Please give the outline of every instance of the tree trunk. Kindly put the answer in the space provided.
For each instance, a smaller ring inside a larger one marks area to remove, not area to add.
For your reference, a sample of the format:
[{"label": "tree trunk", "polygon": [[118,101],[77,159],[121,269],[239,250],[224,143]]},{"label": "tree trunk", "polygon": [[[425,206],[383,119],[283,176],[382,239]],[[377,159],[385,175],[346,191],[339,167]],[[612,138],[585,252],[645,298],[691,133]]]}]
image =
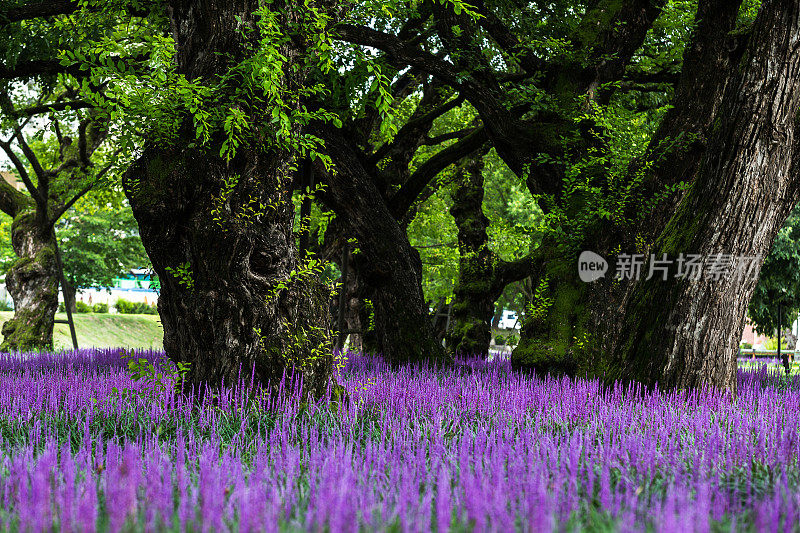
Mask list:
[{"label": "tree trunk", "polygon": [[379,193],[350,147],[341,137],[341,133],[327,126],[320,131],[328,151],[337,167],[337,172],[325,173],[324,169],[318,168],[320,175],[325,175],[329,185],[325,199],[342,219],[349,233],[356,237],[358,251],[353,256],[352,268],[356,271],[372,306],[379,350],[387,360],[395,364],[420,361],[444,362],[448,359],[442,348],[435,340],[421,286],[422,267],[418,252],[410,245],[404,230],[392,215]]},{"label": "tree trunk", "polygon": [[9,270],[6,277],[7,289],[14,302],[15,312],[14,317],[3,324],[2,331],[4,338],[0,351],[18,350],[53,349],[53,336],[54,316],[58,307],[58,281],[53,234],[47,224],[42,224],[34,209],[28,209],[23,211],[14,218],[12,225],[12,246],[18,257]]},{"label": "tree trunk", "polygon": [[[523,327],[523,337],[511,360],[516,367],[592,374],[666,388],[712,386],[734,391],[737,352],[746,310],[761,262],[748,277],[701,275],[700,280],[676,279],[675,262],[681,253],[702,255],[707,267],[718,253],[724,260],[765,255],[798,196],[795,132],[795,114],[798,103],[797,76],[798,68],[798,3],[764,2],[745,47],[731,47],[727,37],[736,20],[737,4],[714,1],[700,2],[700,24],[684,61],[679,96],[697,99],[696,105],[678,101],[674,110],[666,116],[652,147],[661,139],[676,139],[681,133],[693,141],[690,147],[668,154],[667,164],[657,164],[645,181],[645,196],[681,179],[692,185],[677,201],[664,203],[624,235],[615,228],[596,230],[585,249],[611,254],[640,252],[660,259],[664,253],[674,263],[665,281],[658,273],[651,281],[611,282],[616,269],[612,261],[606,279],[589,284],[577,280],[576,255],[553,249],[541,255],[549,257],[539,275],[539,287]],[[633,248],[633,236],[638,236],[646,246]],[[642,278],[647,277],[649,265],[644,264]]]},{"label": "tree trunk", "polygon": [[[733,259],[747,256],[762,258],[768,253],[774,239],[798,199],[798,165],[795,132],[797,108],[800,102],[800,2],[764,2],[752,30],[752,35],[739,72],[729,84],[697,178],[653,247],[654,256],[675,258],[681,253],[698,253],[706,259],[706,266],[713,254],[725,254]],[[736,390],[736,357],[746,312],[762,262],[758,260],[752,276],[730,275],[717,280],[706,271],[700,279],[657,279],[635,283],[624,303],[624,316],[617,334],[611,337],[609,360],[620,378],[668,387],[712,386],[723,389]]]},{"label": "tree trunk", "polygon": [[[361,317],[364,304],[361,294],[362,290],[357,273],[351,270],[345,285],[341,290],[345,290],[345,312],[344,316],[345,328],[351,332],[349,335],[349,349],[351,352],[360,353],[364,351],[364,328],[366,325],[362,323]],[[354,261],[352,248],[348,251],[349,257],[349,264],[353,264]]]},{"label": "tree trunk", "polygon": [[575,264],[571,258],[564,256],[554,239],[546,237],[537,250],[539,260],[530,273],[533,284],[531,297],[526,307],[518,344],[512,353],[511,362],[516,369],[532,369],[540,373],[558,373],[575,374],[579,369],[578,360],[583,354],[575,354],[576,346],[592,332],[588,302],[590,296],[586,285],[577,278]]},{"label": "tree trunk", "polygon": [[[191,363],[188,384],[231,385],[240,377],[248,378],[254,369],[256,382],[276,387],[284,376],[302,378],[305,392],[322,395],[330,383],[332,368],[328,306],[330,291],[319,282],[318,275],[299,264],[294,240],[290,169],[293,153],[255,143],[241,145],[230,163],[219,157],[220,141],[212,139],[207,151],[194,146],[197,142],[189,119],[171,147],[149,145],[126,173],[123,182],[140,230],[141,237],[161,284],[158,308],[164,330],[164,348],[171,360]],[[170,3],[171,26],[176,39],[178,70],[191,79],[211,79],[229,69],[224,58],[243,59],[249,46],[258,44],[258,31],[244,32],[241,24],[256,27],[252,15],[259,2],[241,0],[216,4],[197,1]],[[282,80],[289,89],[302,85],[303,70],[294,71],[300,52],[289,43],[280,51],[286,58]],[[290,4],[281,17],[292,17]],[[264,111],[252,108],[247,111],[257,114]]]},{"label": "tree trunk", "polygon": [[76,305],[77,303],[77,289],[68,281],[66,281],[66,285],[63,287],[63,291],[65,302],[65,307],[68,307],[73,314],[77,311]]},{"label": "tree trunk", "polygon": [[487,229],[490,222],[483,212],[484,183],[482,154],[474,153],[460,171],[458,186],[453,196],[453,204],[450,210],[458,229],[459,257],[459,277],[454,290],[452,309],[452,327],[447,336],[448,349],[457,354],[470,355],[488,355],[491,338],[491,326],[494,310],[494,304],[508,284],[529,275],[530,257],[518,262],[505,262],[489,249]]},{"label": "tree trunk", "polygon": [[483,163],[481,154],[474,154],[460,173],[458,186],[453,196],[453,204],[450,210],[458,229],[459,261],[459,277],[454,290],[452,309],[452,326],[447,335],[447,346],[450,351],[463,355],[487,355],[491,339],[491,322],[494,302],[498,296],[494,281],[497,256],[489,249],[487,230],[489,222],[482,209],[484,192]]}]

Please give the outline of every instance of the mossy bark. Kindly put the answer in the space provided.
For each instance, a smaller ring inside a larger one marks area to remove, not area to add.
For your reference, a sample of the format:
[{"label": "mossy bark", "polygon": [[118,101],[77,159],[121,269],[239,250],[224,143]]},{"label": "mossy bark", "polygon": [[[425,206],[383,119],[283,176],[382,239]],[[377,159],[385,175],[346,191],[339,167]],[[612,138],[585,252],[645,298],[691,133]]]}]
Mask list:
[{"label": "mossy bark", "polygon": [[8,291],[14,301],[15,311],[14,317],[4,323],[2,328],[3,342],[0,347],[2,351],[49,349],[53,349],[53,336],[54,316],[58,306],[58,274],[56,265],[54,235],[47,224],[43,224],[37,216],[35,209],[31,208],[20,211],[12,222],[12,246],[18,257],[9,270],[6,277],[6,283]]},{"label": "mossy bark", "polygon": [[318,167],[318,175],[324,175],[328,186],[324,199],[335,211],[349,234],[355,237],[358,252],[353,254],[352,267],[363,287],[363,297],[370,302],[379,352],[392,364],[400,364],[426,361],[436,364],[447,363],[451,360],[435,339],[421,285],[422,265],[418,252],[411,246],[404,229],[392,214],[352,147],[343,139],[341,131],[331,127],[323,127],[319,131],[336,166],[336,172],[328,172]]},{"label": "mossy bark", "polygon": [[[798,124],[800,53],[796,44],[800,39],[800,9],[773,2],[763,6],[753,26],[749,44],[736,75],[727,86],[716,126],[712,128],[707,150],[694,183],[652,248],[655,256],[697,253],[707,261],[715,254],[724,254],[738,263],[744,257],[764,258],[800,194],[796,176],[800,169]],[[707,269],[699,279],[686,278],[634,283],[624,306],[624,317],[611,355],[622,378],[663,386],[694,387],[707,386],[736,391],[736,361],[745,315],[762,263],[758,259],[750,275],[710,276]]]},{"label": "mossy bark", "polygon": [[589,303],[591,295],[588,289],[577,276],[576,262],[568,254],[565,258],[550,239],[545,239],[539,252],[542,260],[531,274],[533,281],[533,296],[527,307],[523,318],[519,343],[512,353],[511,362],[514,368],[528,371],[533,370],[540,374],[552,373],[572,375],[582,371],[586,365],[585,354],[582,350],[588,334],[592,329],[592,313]]},{"label": "mossy bark", "polygon": [[[699,388],[708,387],[736,391],[736,359],[746,311],[761,264],[757,260],[747,275],[736,275],[736,269],[750,258],[764,257],[800,194],[798,183],[800,145],[796,133],[800,88],[796,82],[800,67],[800,52],[791,44],[800,40],[800,10],[776,2],[765,3],[752,29],[749,46],[732,78],[726,84],[716,119],[704,121],[709,124],[708,139],[699,159],[696,153],[674,155],[698,159],[696,166],[680,163],[681,168],[692,168],[691,184],[664,226],[657,228],[659,216],[642,222],[639,235],[657,235],[652,244],[641,242],[642,249],[617,249],[614,253],[641,253],[660,259],[665,255],[674,262],[665,279],[657,274],[648,281],[649,261],[642,266],[640,279],[630,282],[599,281],[586,285],[577,280],[576,252],[559,260],[557,252],[541,277],[550,283],[540,299],[546,303],[541,318],[533,311],[526,318],[523,339],[513,357],[518,366],[543,367],[537,360],[547,349],[563,355],[575,373],[586,371],[609,380],[637,381],[647,386]],[[682,254],[698,254],[702,263],[699,276],[678,276],[676,261]],[[586,248],[609,253],[627,243],[620,239],[614,243],[615,232],[609,231],[588,243]],[[581,307],[590,310],[584,322],[568,320]],[[713,262],[728,261],[716,275],[712,269]],[[565,276],[553,272],[559,264]]]},{"label": "mossy bark", "polygon": [[530,268],[534,259],[531,255],[515,262],[504,261],[489,248],[488,228],[490,221],[483,213],[484,183],[483,171],[484,165],[482,153],[477,152],[467,158],[460,170],[450,212],[454,218],[458,231],[459,261],[459,277],[454,290],[451,313],[453,324],[447,335],[447,346],[450,351],[457,354],[487,355],[491,339],[491,327],[494,310],[494,303],[507,285],[530,275]]},{"label": "mossy bark", "polygon": [[[221,140],[215,137],[205,151],[199,147],[189,118],[171,146],[149,145],[126,173],[122,182],[140,229],[141,238],[161,282],[158,308],[164,330],[164,348],[171,360],[191,363],[187,384],[233,385],[239,377],[249,380],[252,371],[256,382],[276,390],[282,379],[302,379],[305,392],[316,395],[324,394],[331,382],[333,363],[330,341],[328,306],[331,294],[314,272],[307,272],[297,258],[293,228],[294,213],[291,198],[291,152],[263,146],[256,142],[241,144],[231,162],[219,157]],[[242,24],[253,28],[257,2],[239,0],[217,5],[194,1],[174,5],[170,12],[177,50],[178,70],[191,79],[209,79],[224,73],[232,61],[241,60],[258,41],[258,31],[244,32]],[[281,52],[286,59],[283,81],[290,92],[304,84],[303,69],[294,69],[302,52],[287,42]],[[257,114],[261,111],[252,107],[244,112]],[[293,16],[289,5],[284,16]],[[274,135],[265,129],[259,136]]]},{"label": "mossy bark", "polygon": [[496,281],[496,269],[499,259],[489,248],[487,230],[489,222],[482,209],[484,193],[483,162],[480,154],[475,154],[460,172],[458,185],[453,195],[453,203],[450,210],[458,229],[459,263],[459,277],[454,290],[451,314],[452,326],[447,335],[447,348],[454,353],[464,355],[487,355],[491,339],[491,325],[494,301],[498,298],[502,288]]}]

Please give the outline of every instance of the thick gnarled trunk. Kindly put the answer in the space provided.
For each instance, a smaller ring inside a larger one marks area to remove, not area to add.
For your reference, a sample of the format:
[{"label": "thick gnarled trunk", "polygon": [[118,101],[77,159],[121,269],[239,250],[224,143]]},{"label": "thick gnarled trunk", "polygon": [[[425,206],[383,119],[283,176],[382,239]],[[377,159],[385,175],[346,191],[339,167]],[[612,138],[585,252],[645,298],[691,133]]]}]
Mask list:
[{"label": "thick gnarled trunk", "polygon": [[363,285],[363,293],[371,302],[378,348],[384,357],[394,364],[423,361],[439,363],[449,361],[443,349],[435,340],[421,286],[422,265],[418,253],[410,244],[403,228],[392,215],[372,181],[366,173],[357,157],[342,137],[342,133],[325,126],[320,131],[338,171],[326,174],[327,185],[326,200],[341,218],[347,232],[355,237],[359,251],[353,257],[352,265]]},{"label": "thick gnarled trunk", "polygon": [[[331,382],[333,356],[330,348],[328,305],[330,294],[317,275],[300,265],[294,243],[290,169],[293,153],[255,143],[242,145],[229,163],[219,156],[221,140],[213,140],[206,149],[197,148],[194,129],[187,124],[170,147],[148,146],[123,179],[145,248],[162,283],[158,306],[164,331],[164,348],[171,360],[191,363],[188,384],[230,385],[254,371],[256,382],[276,388],[284,376],[302,379],[306,393],[323,394]],[[191,79],[212,80],[247,54],[248,46],[257,43],[258,32],[243,32],[242,24],[253,25],[252,15],[259,3],[242,0],[212,6],[204,2],[173,2],[170,10],[179,70]],[[302,70],[294,71],[300,53],[288,43],[282,51],[286,59],[283,82],[291,89],[303,84]]]},{"label": "thick gnarled trunk", "polygon": [[52,230],[40,222],[33,208],[22,212],[15,217],[12,226],[12,246],[18,258],[11,267],[6,276],[7,289],[14,302],[15,312],[14,317],[3,324],[2,331],[4,339],[0,349],[5,351],[39,349],[52,349],[54,317],[58,306],[58,276],[55,254],[55,245]]},{"label": "thick gnarled trunk", "polygon": [[[326,309],[330,295],[312,272],[291,276],[291,271],[299,271],[292,231],[293,216],[287,184],[280,179],[281,160],[248,152],[239,164],[228,167],[224,162],[197,149],[177,149],[173,151],[149,149],[126,174],[126,186],[144,244],[161,283],[158,307],[164,330],[164,347],[171,360],[189,362],[191,383],[232,384],[240,374],[247,377],[254,368],[256,381],[275,385],[291,369],[299,370],[311,391],[323,392],[330,376],[332,356],[329,348]],[[221,184],[228,178],[238,181],[232,192],[221,201]],[[255,215],[246,210],[255,203],[277,207]],[[157,187],[165,182],[175,185],[167,189]]]},{"label": "thick gnarled trunk", "polygon": [[[765,257],[798,198],[796,121],[800,95],[800,2],[765,2],[754,25],[742,68],[729,85],[698,176],[652,249],[656,257],[693,253],[701,255],[707,263],[717,254],[723,254],[738,262],[745,257]],[[609,356],[618,361],[621,377],[662,386],[694,387],[705,386],[736,390],[736,359],[746,312],[762,262],[758,261],[751,275],[712,276],[707,271],[698,279],[677,279],[641,281],[633,286],[624,306],[624,319]]]},{"label": "thick gnarled trunk", "polygon": [[493,313],[493,304],[498,295],[493,290],[497,258],[489,248],[487,230],[490,221],[484,214],[482,208],[484,192],[483,163],[480,154],[475,154],[461,172],[450,210],[458,229],[459,263],[459,277],[454,290],[452,309],[453,326],[447,335],[447,348],[457,354],[472,355],[487,355],[491,340],[491,321]]}]

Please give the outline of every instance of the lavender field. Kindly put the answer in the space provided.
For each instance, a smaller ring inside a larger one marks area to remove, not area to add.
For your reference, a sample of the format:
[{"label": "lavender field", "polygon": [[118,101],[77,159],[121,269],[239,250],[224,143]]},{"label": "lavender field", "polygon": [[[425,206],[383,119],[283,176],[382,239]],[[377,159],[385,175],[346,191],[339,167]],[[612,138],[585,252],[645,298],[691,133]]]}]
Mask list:
[{"label": "lavender field", "polygon": [[[456,370],[437,372],[422,368],[389,369],[376,359],[351,355],[339,378],[350,392],[350,403],[341,407],[326,401],[304,405],[288,397],[277,403],[254,394],[246,379],[232,389],[205,395],[202,405],[167,388],[150,390],[144,381],[132,381],[118,350],[100,350],[26,357],[7,355],[0,357],[0,522],[4,531],[128,531],[374,531],[576,531],[764,531],[791,530],[800,519],[800,475],[799,468],[800,380],[787,382],[767,369],[740,373],[738,398],[702,393],[644,393],[619,387],[604,390],[597,382],[531,378],[512,373],[506,363],[470,362]],[[162,354],[143,351],[142,356],[157,362]]]}]

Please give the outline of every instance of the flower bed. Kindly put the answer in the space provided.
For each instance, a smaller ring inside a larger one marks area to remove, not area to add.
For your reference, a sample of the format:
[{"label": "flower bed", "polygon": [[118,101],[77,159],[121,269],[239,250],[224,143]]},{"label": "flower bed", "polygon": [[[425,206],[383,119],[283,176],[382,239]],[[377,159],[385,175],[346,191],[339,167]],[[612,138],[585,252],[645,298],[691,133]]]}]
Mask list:
[{"label": "flower bed", "polygon": [[[174,393],[173,387],[151,391],[128,376],[118,350],[99,350],[31,357],[0,356],[0,523],[3,529],[106,531],[140,529],[276,531],[295,530],[365,531],[566,530],[577,528],[673,531],[721,529],[764,530],[796,524],[800,513],[800,474],[796,465],[800,443],[800,379],[784,380],[776,370],[740,371],[738,397],[710,392],[645,392],[620,386],[605,388],[595,381],[527,377],[511,372],[507,362],[473,362],[442,373],[423,368],[390,369],[377,359],[353,355],[338,378],[351,394],[349,404],[340,407],[327,401],[303,404],[289,394],[278,400],[253,395],[249,380],[205,396],[202,405]],[[159,365],[157,351],[141,354]]]}]

